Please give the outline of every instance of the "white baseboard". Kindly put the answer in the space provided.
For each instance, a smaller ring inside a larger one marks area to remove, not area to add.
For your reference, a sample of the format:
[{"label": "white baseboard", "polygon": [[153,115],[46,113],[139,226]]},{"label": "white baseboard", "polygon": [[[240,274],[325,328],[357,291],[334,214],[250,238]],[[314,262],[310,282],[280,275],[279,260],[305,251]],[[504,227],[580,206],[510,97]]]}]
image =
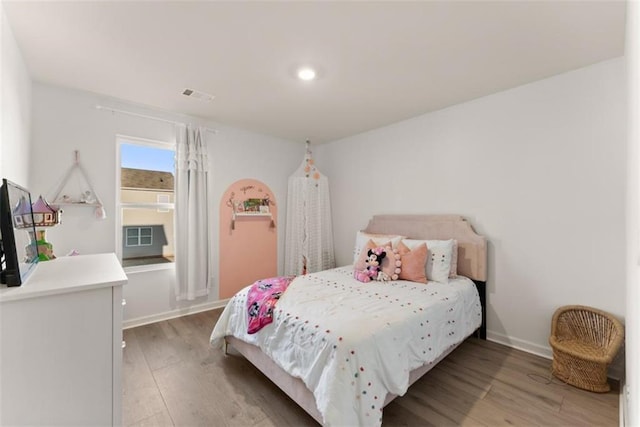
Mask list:
[{"label": "white baseboard", "polygon": [[123,329],[127,329],[148,324],[197,313],[214,309],[225,307],[229,300],[230,299],[223,299],[225,300],[214,301],[173,310],[169,311],[127,320],[123,322]]},{"label": "white baseboard", "polygon": [[490,331],[487,331],[487,340],[495,342],[513,348],[537,355],[547,359],[552,359],[552,351],[550,347],[547,347],[527,341],[514,338],[498,333]]},{"label": "white baseboard", "polygon": [[[490,331],[487,331],[487,340],[530,353],[550,360],[553,359],[553,352],[550,346],[546,347],[541,345],[507,336],[506,335]],[[624,376],[624,367],[622,363],[616,359],[609,367],[607,375],[610,378],[617,380],[621,380]]]}]

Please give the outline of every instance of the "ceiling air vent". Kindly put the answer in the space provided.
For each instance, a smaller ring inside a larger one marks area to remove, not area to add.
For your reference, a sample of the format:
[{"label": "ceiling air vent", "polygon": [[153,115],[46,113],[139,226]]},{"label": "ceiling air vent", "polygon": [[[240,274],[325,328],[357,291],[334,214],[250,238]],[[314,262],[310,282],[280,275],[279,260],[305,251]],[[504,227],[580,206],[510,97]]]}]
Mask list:
[{"label": "ceiling air vent", "polygon": [[182,93],[184,95],[188,97],[201,100],[207,102],[209,102],[214,99],[214,96],[201,91],[195,90],[193,89],[185,88]]}]

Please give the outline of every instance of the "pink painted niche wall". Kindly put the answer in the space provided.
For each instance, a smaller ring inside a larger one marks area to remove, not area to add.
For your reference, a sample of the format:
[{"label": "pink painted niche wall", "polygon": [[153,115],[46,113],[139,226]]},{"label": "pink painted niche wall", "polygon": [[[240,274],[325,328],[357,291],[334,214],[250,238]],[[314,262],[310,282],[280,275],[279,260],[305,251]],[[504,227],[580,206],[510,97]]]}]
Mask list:
[{"label": "pink painted niche wall", "polygon": [[220,206],[220,240],[219,244],[220,252],[220,299],[232,297],[237,291],[259,279],[277,276],[277,207],[273,193],[268,186],[260,181],[252,179],[242,179],[232,184],[224,193]]}]

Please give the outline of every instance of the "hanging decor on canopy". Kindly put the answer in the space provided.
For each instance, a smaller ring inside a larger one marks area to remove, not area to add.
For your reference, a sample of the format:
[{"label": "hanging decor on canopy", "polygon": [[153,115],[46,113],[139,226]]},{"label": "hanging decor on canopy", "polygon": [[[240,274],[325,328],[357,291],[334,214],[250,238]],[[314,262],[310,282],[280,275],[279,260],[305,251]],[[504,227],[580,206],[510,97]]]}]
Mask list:
[{"label": "hanging decor on canopy", "polygon": [[287,215],[286,230],[285,259],[285,275],[297,275],[315,272],[335,267],[328,177],[322,175],[313,160],[309,142],[307,139],[305,155],[300,167],[288,179]]}]

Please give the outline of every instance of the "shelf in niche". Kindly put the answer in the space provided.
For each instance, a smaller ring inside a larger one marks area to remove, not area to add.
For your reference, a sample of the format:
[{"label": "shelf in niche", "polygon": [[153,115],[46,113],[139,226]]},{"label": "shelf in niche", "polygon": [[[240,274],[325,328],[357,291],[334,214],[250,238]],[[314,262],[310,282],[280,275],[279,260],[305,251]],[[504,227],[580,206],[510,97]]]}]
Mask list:
[{"label": "shelf in niche", "polygon": [[231,225],[231,230],[235,230],[235,223],[236,219],[243,218],[249,218],[253,217],[270,219],[271,223],[269,228],[275,228],[275,223],[273,219],[272,213],[268,212],[233,212],[232,216]]},{"label": "shelf in niche", "polygon": [[272,213],[252,212],[239,212],[232,214],[236,217],[272,217]]}]

